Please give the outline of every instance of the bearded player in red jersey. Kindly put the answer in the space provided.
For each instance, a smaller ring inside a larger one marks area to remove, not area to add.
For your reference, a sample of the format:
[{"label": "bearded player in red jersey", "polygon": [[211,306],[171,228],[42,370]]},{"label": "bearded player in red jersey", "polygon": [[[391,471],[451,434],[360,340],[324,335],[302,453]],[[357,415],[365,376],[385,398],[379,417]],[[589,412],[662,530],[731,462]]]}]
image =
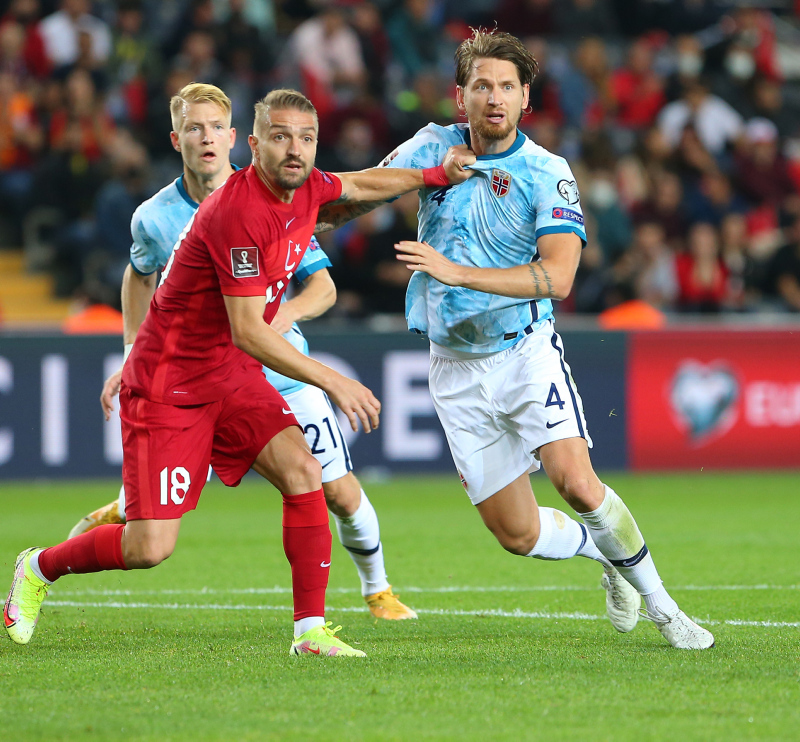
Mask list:
[{"label": "bearded player in red jersey", "polygon": [[476,160],[465,146],[451,148],[441,166],[428,169],[374,169],[336,175],[313,169],[319,124],[312,103],[296,91],[276,90],[257,103],[254,130],[249,140],[253,156],[252,166],[238,172],[203,202],[176,245],[123,371],[120,399],[124,451],[123,480],[128,499],[126,525],[103,525],[52,548],[28,548],[17,557],[14,580],[4,610],[5,627],[13,640],[23,645],[30,640],[49,585],[64,574],[153,567],[171,555],[176,545],[182,514],[196,507],[210,464],[224,483],[235,487],[251,467],[283,493],[283,546],[292,571],[295,627],[290,653],[330,656],[365,656],[335,636],[323,617],[331,554],[331,536],[321,482],[321,467],[309,450],[301,430],[280,394],[264,379],[262,365],[324,390],[357,429],[359,419],[367,433],[379,423],[380,403],[367,388],[302,354],[270,327],[284,291],[310,242],[320,204],[383,201],[414,189],[461,183],[472,174],[463,169]]}]

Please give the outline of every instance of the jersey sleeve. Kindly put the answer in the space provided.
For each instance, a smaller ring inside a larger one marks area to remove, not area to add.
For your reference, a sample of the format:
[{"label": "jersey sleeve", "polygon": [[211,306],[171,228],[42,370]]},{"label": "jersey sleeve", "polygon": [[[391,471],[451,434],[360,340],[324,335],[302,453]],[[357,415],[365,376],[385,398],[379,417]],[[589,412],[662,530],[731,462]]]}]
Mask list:
[{"label": "jersey sleeve", "polygon": [[218,210],[215,214],[207,216],[196,236],[205,243],[219,282],[221,293],[227,296],[254,296],[265,295],[268,283],[266,254],[275,247],[267,234],[256,239],[250,233],[240,208],[230,207]]},{"label": "jersey sleeve", "polygon": [[407,168],[422,169],[432,167],[437,167],[443,160],[449,146],[436,125],[430,124],[418,132],[415,136],[405,142],[392,152],[380,163],[378,167]]},{"label": "jersey sleeve", "polygon": [[342,183],[337,175],[314,168],[311,176],[313,179],[314,192],[320,205],[326,204],[332,201],[336,201],[341,196],[342,190]]},{"label": "jersey sleeve", "polygon": [[130,249],[130,261],[134,270],[141,275],[147,275],[151,274],[164,266],[167,261],[162,261],[162,257],[157,236],[149,234],[154,230],[148,230],[146,214],[139,207],[134,213],[131,222],[132,245]]},{"label": "jersey sleeve", "polygon": [[305,281],[309,276],[318,271],[332,266],[331,262],[326,254],[319,244],[316,238],[312,236],[311,240],[305,253],[295,273],[295,278],[301,283]]},{"label": "jersey sleeve", "polygon": [[586,241],[584,218],[580,201],[580,196],[575,178],[566,162],[561,158],[553,158],[546,161],[541,167],[539,177],[536,182],[533,203],[536,219],[536,239],[543,235],[572,232],[580,237],[585,247]]}]

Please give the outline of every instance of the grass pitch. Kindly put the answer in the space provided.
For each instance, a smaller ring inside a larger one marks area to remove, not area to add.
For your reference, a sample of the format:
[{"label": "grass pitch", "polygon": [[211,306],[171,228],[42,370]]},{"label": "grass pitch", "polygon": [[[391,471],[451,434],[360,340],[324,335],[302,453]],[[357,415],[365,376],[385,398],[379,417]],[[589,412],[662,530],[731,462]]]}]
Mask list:
[{"label": "grass pitch", "polygon": [[[614,631],[605,617],[599,566],[583,558],[553,563],[514,557],[500,550],[453,477],[404,479],[364,484],[379,514],[389,575],[396,591],[421,614],[418,621],[375,622],[362,602],[356,571],[335,537],[327,618],[345,626],[341,636],[368,652],[367,660],[287,656],[291,637],[290,574],[281,548],[280,497],[267,485],[250,478],[234,491],[212,482],[203,494],[199,509],[185,518],[176,554],[153,571],[66,577],[53,587],[32,643],[22,648],[0,637],[0,725],[9,739],[30,740],[556,740],[796,740],[800,720],[800,581],[797,528],[800,512],[800,474],[719,475],[701,472],[683,476],[607,476],[635,513],[666,584],[685,610],[716,633],[717,647],[700,653],[673,651],[647,621],[625,636]],[[59,542],[82,514],[114,498],[118,482],[0,484],[0,589],[7,590],[16,554],[26,546]],[[559,499],[542,475],[533,481],[541,503],[559,507]]]}]

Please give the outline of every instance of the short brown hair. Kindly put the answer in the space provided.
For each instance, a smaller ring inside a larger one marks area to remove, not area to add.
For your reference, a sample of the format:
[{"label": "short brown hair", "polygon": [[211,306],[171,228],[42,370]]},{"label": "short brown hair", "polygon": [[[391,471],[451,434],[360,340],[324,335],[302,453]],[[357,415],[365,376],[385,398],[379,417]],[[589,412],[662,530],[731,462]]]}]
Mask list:
[{"label": "short brown hair", "polygon": [[318,125],[318,117],[316,109],[309,99],[298,91],[291,89],[277,89],[270,92],[255,104],[254,134],[258,132],[259,128],[268,118],[270,109],[283,110],[296,110],[313,115]]},{"label": "short brown hair", "polygon": [[231,122],[232,108],[231,101],[221,89],[213,85],[202,83],[193,82],[183,87],[170,101],[170,111],[173,130],[179,132],[182,121],[184,106],[188,103],[211,103],[218,106],[225,112],[229,127]]},{"label": "short brown hair", "polygon": [[476,60],[483,58],[498,59],[512,62],[515,66],[521,83],[531,85],[535,78],[538,71],[538,64],[533,55],[518,38],[508,33],[492,30],[476,29],[472,28],[472,37],[464,40],[455,51],[456,75],[456,84],[462,88],[466,86]]}]

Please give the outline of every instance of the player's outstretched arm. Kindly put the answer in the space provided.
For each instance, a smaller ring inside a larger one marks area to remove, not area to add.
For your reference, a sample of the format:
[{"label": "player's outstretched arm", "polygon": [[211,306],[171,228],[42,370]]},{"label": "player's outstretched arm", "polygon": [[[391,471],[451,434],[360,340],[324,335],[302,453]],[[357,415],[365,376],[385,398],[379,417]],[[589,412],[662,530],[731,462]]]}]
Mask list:
[{"label": "player's outstretched arm", "polygon": [[336,174],[342,182],[342,193],[339,199],[331,203],[367,202],[384,201],[414,190],[426,187],[440,187],[462,183],[475,173],[467,168],[476,162],[475,154],[465,145],[458,145],[449,148],[441,165],[437,167],[424,169],[402,168],[371,168],[362,171]]},{"label": "player's outstretched arm", "polygon": [[426,273],[442,283],[509,297],[529,299],[543,299],[548,298],[561,300],[567,297],[571,291],[581,254],[581,239],[574,233],[542,235],[537,241],[540,260],[529,264],[507,268],[480,268],[455,264],[426,243],[406,241],[395,244],[398,259],[406,263],[410,270],[418,270]]},{"label": "player's outstretched arm", "polygon": [[370,202],[348,203],[333,202],[320,207],[318,213],[315,233],[330,231],[335,229],[354,219],[367,214],[387,202],[387,200]]},{"label": "player's outstretched arm", "polygon": [[296,349],[271,327],[264,322],[263,317],[266,301],[264,296],[239,297],[224,296],[234,345],[265,365],[281,374],[318,387],[327,392],[332,401],[347,415],[353,429],[357,431],[359,419],[366,433],[378,427],[381,405],[369,389],[305,355]]},{"label": "player's outstretched arm", "polygon": [[315,318],[323,314],[335,304],[336,298],[336,288],[328,270],[323,268],[310,275],[305,279],[299,292],[291,299],[281,304],[271,323],[271,327],[282,335],[289,331],[294,323]]},{"label": "player's outstretched arm", "polygon": [[[124,272],[121,295],[123,318],[123,341],[127,349],[133,342],[144,319],[156,288],[157,277],[155,273],[144,275],[137,273],[129,263]],[[113,397],[119,393],[122,370],[121,368],[105,380],[100,399],[105,419],[109,421],[110,415],[114,408]]]}]

